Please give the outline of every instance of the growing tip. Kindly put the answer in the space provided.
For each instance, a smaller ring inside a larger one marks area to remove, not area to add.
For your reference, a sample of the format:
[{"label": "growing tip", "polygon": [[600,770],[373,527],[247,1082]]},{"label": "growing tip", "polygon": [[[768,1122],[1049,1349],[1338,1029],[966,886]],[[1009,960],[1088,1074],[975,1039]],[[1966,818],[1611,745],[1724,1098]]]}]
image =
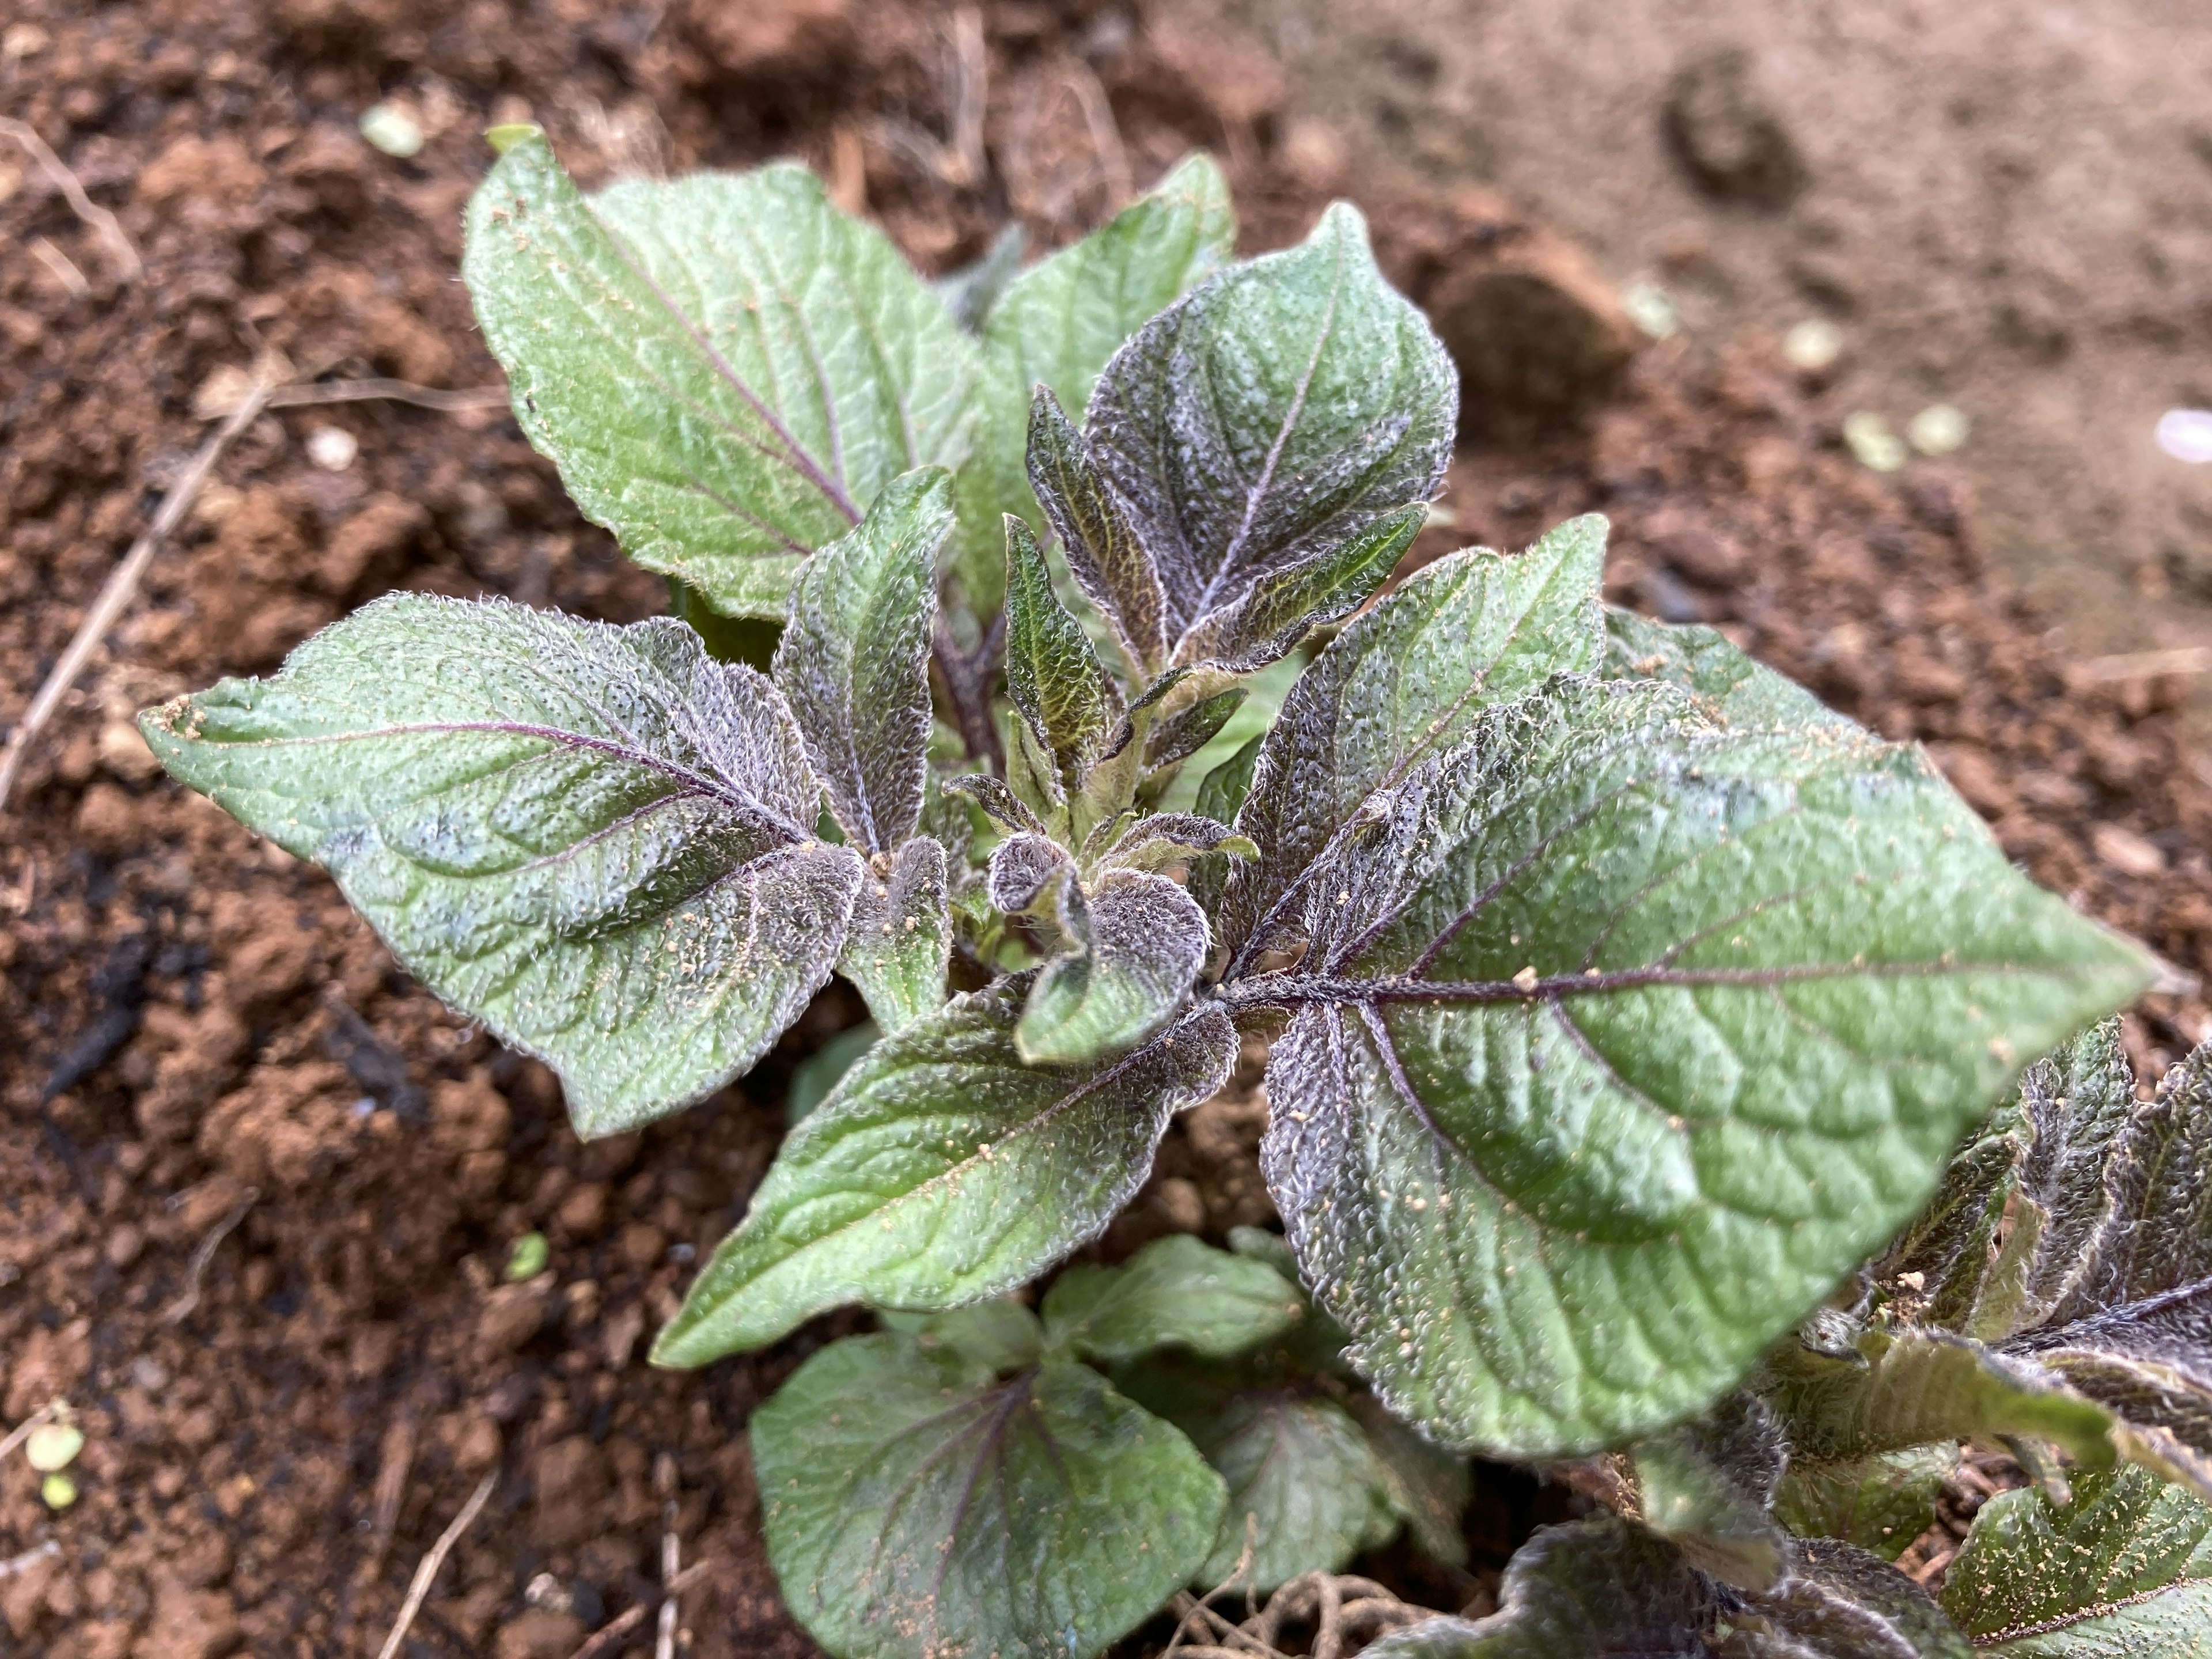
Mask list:
[{"label": "growing tip", "polygon": [[503,155],[518,145],[543,137],[543,130],[534,124],[524,122],[497,125],[487,129],[483,135],[496,154]]}]

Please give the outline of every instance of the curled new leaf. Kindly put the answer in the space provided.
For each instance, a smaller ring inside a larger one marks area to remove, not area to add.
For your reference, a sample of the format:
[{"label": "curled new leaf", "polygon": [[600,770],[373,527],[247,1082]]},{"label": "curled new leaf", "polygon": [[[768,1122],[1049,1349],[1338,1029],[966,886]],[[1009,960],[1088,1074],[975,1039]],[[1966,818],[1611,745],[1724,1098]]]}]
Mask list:
[{"label": "curled new leaf", "polygon": [[1981,824],[1917,754],[1845,730],[1715,726],[1685,693],[1662,684],[1571,681],[1479,717],[1453,755],[1373,801],[1373,817],[1304,878],[1297,931],[1309,948],[1295,971],[1228,981],[1227,998],[1297,1009],[1269,1065],[1272,1117],[1262,1161],[1302,1266],[1386,1402],[1455,1441],[1516,1456],[1598,1449],[1705,1405],[1918,1205],[1953,1139],[2027,1056],[2146,982],[2141,955],[2014,874]]},{"label": "curled new leaf", "polygon": [[1182,887],[1164,877],[1118,869],[1106,872],[1087,894],[1070,879],[1060,885],[1060,922],[1077,948],[1052,960],[1039,972],[1015,1036],[1024,1058],[1038,1063],[1078,1064],[1133,1047],[1164,1027],[1182,1006],[1206,958],[1208,938],[1204,914]]},{"label": "curled new leaf", "polygon": [[666,619],[617,629],[507,605],[395,594],[306,641],[271,679],[230,680],[143,716],[147,739],[171,772],[295,855],[322,864],[410,970],[453,1004],[560,1072],[579,1131],[602,1135],[635,1126],[702,1097],[749,1067],[805,1006],[836,962],[861,874],[857,857],[811,839],[820,795],[784,701],[762,675],[710,660],[692,630]]},{"label": "curled new leaf", "polygon": [[586,199],[537,137],[508,149],[470,204],[464,270],[485,338],[510,379],[515,416],[534,445],[554,459],[583,514],[611,530],[632,559],[688,582],[723,613],[782,618],[787,584],[808,553],[848,530],[891,477],[921,465],[956,465],[966,450],[969,393],[981,367],[975,345],[878,230],[838,212],[805,168],[781,164],[740,175],[706,173],[674,181],[629,179]]},{"label": "curled new leaf", "polygon": [[1006,521],[1007,587],[1006,688],[1030,734],[1049,761],[1051,775],[1063,799],[1077,794],[1090,764],[1099,757],[1123,709],[1120,690],[1098,659],[1079,623],[1066,610],[1053,590],[1049,568],[1026,523],[1009,514]]},{"label": "curled new leaf", "polygon": [[1090,1659],[1157,1608],[1206,1557],[1217,1532],[1224,1486],[1181,1433],[1120,1396],[1087,1367],[1054,1361],[1004,1380],[953,1346],[887,1334],[841,1340],[815,1355],[753,1419],[750,1430],[769,1558],[793,1612],[839,1659],[939,1659],[939,1656],[997,1654]]},{"label": "curled new leaf", "polygon": [[[1265,621],[1249,611],[1261,584],[1333,555],[1382,520],[1431,498],[1441,482],[1457,417],[1456,383],[1449,358],[1417,311],[1379,277],[1358,211],[1341,203],[1329,209],[1304,245],[1228,270],[1147,324],[1109,363],[1091,400],[1085,443],[1158,574],[1166,612],[1164,635],[1173,660],[1232,659],[1249,668],[1295,642],[1297,629],[1278,616]],[[1343,614],[1358,602],[1320,583],[1307,596],[1318,615]],[[1368,580],[1365,565],[1346,575],[1346,593]],[[1280,596],[1261,605],[1279,612]]]},{"label": "curled new leaf", "polygon": [[1170,1114],[1212,1095],[1227,1078],[1237,1051],[1234,1029],[1217,1008],[1193,1012],[1145,1048],[1099,1064],[1047,1068],[1023,1061],[1013,1042],[1024,986],[1016,981],[960,998],[872,1048],[786,1142],[739,1227],[723,1242],[655,1346],[656,1363],[689,1366],[772,1341],[817,1312],[854,1300],[895,1309],[940,1310],[1009,1291],[1099,1233],[1140,1184]]}]

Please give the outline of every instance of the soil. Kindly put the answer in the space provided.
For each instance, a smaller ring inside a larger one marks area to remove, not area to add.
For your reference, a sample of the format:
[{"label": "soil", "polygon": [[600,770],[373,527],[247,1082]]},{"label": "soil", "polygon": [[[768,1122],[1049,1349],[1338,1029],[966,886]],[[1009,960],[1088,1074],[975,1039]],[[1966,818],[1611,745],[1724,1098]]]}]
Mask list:
[{"label": "soil", "polygon": [[[773,1157],[790,1066],[860,1011],[834,988],[744,1085],[644,1134],[579,1144],[547,1071],[500,1048],[408,981],[324,879],[160,778],[127,716],[225,672],[264,672],[312,629],[387,588],[505,595],[622,621],[663,608],[663,593],[579,518],[507,417],[370,404],[283,411],[248,429],[35,753],[0,837],[0,1412],[8,1424],[65,1395],[88,1435],[75,1506],[49,1514],[21,1459],[0,1470],[0,1652],[159,1659],[376,1653],[424,1553],[489,1471],[497,1485],[429,1593],[405,1652],[558,1659],[653,1591],[665,1529],[710,1571],[682,1601],[684,1639],[699,1656],[811,1654],[767,1573],[743,1429],[747,1413],[853,1314],[700,1374],[654,1373],[641,1352]],[[1253,248],[1288,240],[1346,179],[1342,155],[1287,115],[1290,83],[1267,57],[1097,3],[1002,3],[984,14],[982,76],[951,9],[844,0],[616,8],[391,0],[164,0],[125,8],[23,0],[0,38],[0,101],[44,136],[136,244],[146,271],[129,281],[33,167],[0,169],[0,718],[17,719],[106,574],[204,431],[195,397],[270,349],[302,376],[386,374],[451,388],[496,382],[456,281],[459,207],[488,161],[481,127],[529,116],[586,179],[802,154],[933,271],[980,252],[1010,214],[1044,247],[1065,240],[1194,143],[1226,158]],[[1685,337],[1635,356],[1589,259],[1494,198],[1368,192],[1383,260],[1411,291],[1449,309],[1487,271],[1537,296],[1496,380],[1545,415],[1462,455],[1427,556],[1470,539],[1519,546],[1557,518],[1595,506],[1615,518],[1614,595],[1670,618],[1705,618],[1885,733],[1925,740],[2014,857],[2086,910],[2145,938],[2184,974],[2212,973],[2212,769],[2186,735],[2181,683],[2072,683],[2053,620],[1990,568],[1972,483],[1934,464],[1877,478],[1838,447],[1844,394],[1789,370],[1766,343]],[[1115,1255],[1160,1231],[1261,1221],[1256,1051],[1230,1093],[1178,1121],[1142,1198],[1100,1248]],[[1368,1569],[1430,1605],[1480,1604],[1517,1540],[1580,1500],[1509,1470],[1485,1470],[1468,1524],[1476,1571],[1456,1577],[1392,1552]],[[2200,994],[2147,997],[2127,1029],[2147,1077],[2212,1029]],[[410,160],[368,149],[355,124],[380,98],[404,101],[428,137]],[[538,1231],[551,1246],[544,1273],[505,1282],[514,1241]],[[358,441],[346,468],[314,465],[307,437],[331,426]],[[653,1476],[664,1456],[676,1475],[672,1523]]]},{"label": "soil", "polygon": [[[2167,408],[2212,405],[2212,9],[2169,0],[1852,0],[1847,4],[1774,5],[1765,0],[1156,0],[1162,24],[1206,33],[1279,64],[1286,138],[1309,153],[1330,155],[1365,187],[1497,190],[1585,246],[1608,280],[1663,291],[1686,332],[1711,345],[1818,319],[1839,331],[1838,398],[1903,431],[1916,411],[1944,402],[1972,423],[1955,461],[1980,488],[1987,552],[2068,629],[2060,649],[2081,655],[2212,644],[2212,466],[2184,464],[2155,447],[2153,425]],[[2212,675],[2197,684],[2197,727],[2212,730]]]}]

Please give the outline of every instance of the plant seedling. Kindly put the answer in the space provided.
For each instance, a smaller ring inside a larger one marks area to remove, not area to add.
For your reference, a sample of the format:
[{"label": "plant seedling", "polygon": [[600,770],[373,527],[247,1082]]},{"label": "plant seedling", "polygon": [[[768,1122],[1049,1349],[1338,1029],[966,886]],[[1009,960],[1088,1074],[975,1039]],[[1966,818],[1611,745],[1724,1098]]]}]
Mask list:
[{"label": "plant seedling", "polygon": [[[228,681],[143,717],[170,772],[335,879],[409,968],[452,1004],[558,1071],[580,1134],[626,1131],[708,1097],[752,1066],[834,973],[857,987],[880,1034],[804,1118],[653,1350],[682,1367],[771,1343],[842,1304],[927,1320],[824,1349],[756,1421],[772,1556],[799,1617],[839,1655],[1096,1654],[1244,1536],[1234,1486],[1269,1539],[1265,1577],[1340,1559],[1413,1516],[1448,1550],[1449,1480],[1411,1496],[1419,1455],[1559,1459],[1633,1447],[1647,1512],[1537,1540],[1500,1617],[1617,1583],[1658,1628],[1747,1596],[1881,1600],[1895,1588],[1827,1544],[1776,1541],[1766,1475],[1790,1425],[1836,1470],[1905,1445],[1841,1384],[1792,1378],[1794,1329],[1921,1211],[1956,1144],[2021,1068],[2148,982],[2145,956],[2025,880],[1921,753],[1853,726],[1707,629],[1662,628],[1600,604],[1605,521],[1574,519],[1515,557],[1469,548],[1383,589],[1443,483],[1459,399],[1452,366],[1421,316],[1379,277],[1358,211],[1338,204],[1297,246],[1240,262],[1220,174],[1197,157],[1095,234],[1015,274],[935,289],[794,166],[579,191],[535,134],[511,130],[470,210],[465,272],[523,428],[632,558],[671,579],[681,616],[617,628],[507,604],[390,595],[303,643],[270,679]],[[1285,1355],[1124,1310],[1095,1267],[1063,1272],[1036,1314],[1006,1298],[1095,1239],[1140,1185],[1170,1116],[1222,1088],[1247,1035],[1269,1039],[1263,1170],[1287,1233],[1268,1272],[1302,1279],[1325,1354]],[[1975,1370],[1974,1399],[2010,1398],[2013,1357],[1882,1328],[1853,1331],[1853,1387],[1923,1351]],[[2005,1430],[2089,1446],[2086,1360]],[[1717,1428],[1690,1427],[1765,1362],[1781,1381]],[[1326,1492],[1304,1540],[1267,1492]],[[1280,665],[1296,675],[1271,722],[1247,701]],[[1295,1483],[1257,1451],[1259,1425],[1298,1448]],[[1828,1488],[1799,1481],[1790,1513],[1818,1514]]]}]

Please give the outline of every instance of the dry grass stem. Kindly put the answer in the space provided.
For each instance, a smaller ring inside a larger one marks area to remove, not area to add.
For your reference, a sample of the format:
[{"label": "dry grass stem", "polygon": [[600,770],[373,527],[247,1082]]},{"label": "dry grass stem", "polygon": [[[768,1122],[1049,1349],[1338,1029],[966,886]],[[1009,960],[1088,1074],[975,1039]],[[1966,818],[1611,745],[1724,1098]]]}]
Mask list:
[{"label": "dry grass stem", "polygon": [[496,1484],[499,1471],[495,1468],[486,1474],[453,1521],[447,1526],[417,1568],[398,1619],[378,1656],[378,1659],[394,1659],[444,1560],[486,1503]]},{"label": "dry grass stem", "polygon": [[202,444],[181,477],[165,496],[155,519],[111,574],[70,642],[9,736],[4,754],[0,754],[0,811],[4,809],[33,741],[50,721],[64,697],[105,635],[130,602],[155,552],[190,511],[225,447],[262,411],[272,386],[267,379],[257,375],[237,408]]},{"label": "dry grass stem", "polygon": [[659,1600],[641,1601],[611,1620],[574,1651],[568,1659],[605,1659],[618,1650],[626,1638],[635,1632],[652,1612],[671,1601],[677,1594],[704,1578],[716,1564],[708,1560],[700,1560],[685,1568],[663,1587]]},{"label": "dry grass stem", "polygon": [[31,252],[63,285],[73,298],[83,298],[90,293],[90,284],[77,266],[49,239],[42,236],[33,239],[30,244]]},{"label": "dry grass stem", "polygon": [[2172,675],[2189,676],[2212,672],[2212,647],[2179,647],[2096,658],[2075,664],[2067,671],[2069,678],[2085,684],[2101,684],[2147,679]]},{"label": "dry grass stem", "polygon": [[[1180,1592],[1171,1605],[1180,1621],[1161,1657],[1172,1654],[1178,1659],[1295,1659],[1282,1644],[1291,1629],[1312,1627],[1309,1659],[1342,1659],[1376,1638],[1438,1614],[1432,1610],[1404,1603],[1376,1581],[1353,1576],[1312,1572],[1280,1585],[1259,1612],[1237,1625],[1209,1604],[1212,1598],[1232,1589],[1249,1565],[1242,1559],[1231,1579],[1201,1599]],[[1194,1625],[1203,1631],[1206,1639],[1186,1643],[1183,1638]]]},{"label": "dry grass stem", "polygon": [[162,1324],[178,1324],[197,1307],[200,1297],[200,1285],[204,1272],[220,1243],[240,1224],[259,1195],[257,1188],[248,1188],[231,1211],[214,1225],[197,1247],[189,1263],[185,1289],[161,1316]]},{"label": "dry grass stem", "polygon": [[663,1599],[659,1613],[655,1650],[656,1659],[673,1659],[679,1613],[679,1600],[676,1587],[680,1576],[680,1548],[677,1531],[678,1513],[677,1474],[674,1459],[664,1452],[656,1461],[653,1472],[655,1486],[662,1498],[664,1528],[661,1554]]},{"label": "dry grass stem", "polygon": [[130,283],[144,276],[144,266],[136,249],[112,213],[91,201],[79,180],[29,125],[12,118],[0,118],[0,136],[9,137],[26,151],[61,194],[79,219],[94,228],[108,249],[120,279]]}]

